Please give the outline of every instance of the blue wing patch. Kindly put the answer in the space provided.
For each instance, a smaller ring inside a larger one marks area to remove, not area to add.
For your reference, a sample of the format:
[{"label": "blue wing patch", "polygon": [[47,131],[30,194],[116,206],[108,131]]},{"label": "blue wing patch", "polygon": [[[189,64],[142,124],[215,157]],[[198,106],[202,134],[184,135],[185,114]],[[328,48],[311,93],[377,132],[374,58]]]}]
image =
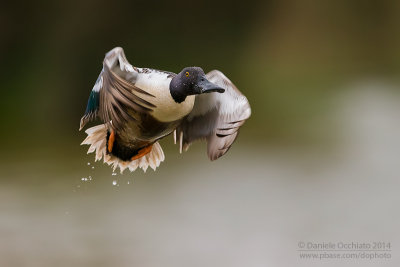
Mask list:
[{"label": "blue wing patch", "polygon": [[99,92],[92,91],[89,97],[85,113],[84,115],[88,115],[97,112],[99,107]]},{"label": "blue wing patch", "polygon": [[103,83],[103,78],[102,73],[103,75],[103,70],[102,70],[90,94],[87,105],[86,110],[80,122],[80,126],[79,130],[80,130],[90,121],[97,117],[99,108],[100,96],[100,91],[102,87]]}]

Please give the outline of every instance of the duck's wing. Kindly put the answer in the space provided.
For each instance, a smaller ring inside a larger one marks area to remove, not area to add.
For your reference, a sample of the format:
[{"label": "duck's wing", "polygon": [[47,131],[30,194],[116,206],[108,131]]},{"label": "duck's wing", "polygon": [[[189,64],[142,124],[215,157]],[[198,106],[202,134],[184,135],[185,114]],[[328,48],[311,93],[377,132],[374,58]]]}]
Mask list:
[{"label": "duck's wing", "polygon": [[197,95],[193,109],[189,115],[184,119],[174,134],[178,136],[180,144],[180,151],[187,150],[190,144],[196,140],[201,139],[206,139],[208,156],[212,160],[216,160],[227,152],[235,140],[237,136],[239,128],[244,124],[245,120],[249,118],[251,114],[251,109],[248,100],[224,74],[216,69],[206,74],[207,79],[212,82],[225,89],[225,93],[213,93]]},{"label": "duck's wing", "polygon": [[117,47],[107,53],[103,62],[103,68],[90,94],[86,110],[80,122],[80,130],[90,121],[99,116],[104,122],[117,131],[123,128],[125,122],[136,119],[134,114],[152,111],[156,106],[150,100],[155,97],[135,85],[135,81],[140,74],[137,68],[133,67],[127,60],[122,48]]}]

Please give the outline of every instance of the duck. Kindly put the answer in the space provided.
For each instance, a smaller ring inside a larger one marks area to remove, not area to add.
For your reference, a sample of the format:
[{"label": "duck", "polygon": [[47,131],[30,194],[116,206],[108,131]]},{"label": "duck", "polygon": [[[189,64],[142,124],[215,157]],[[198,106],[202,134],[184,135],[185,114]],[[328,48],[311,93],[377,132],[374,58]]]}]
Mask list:
[{"label": "duck", "polygon": [[222,72],[215,70],[205,73],[201,67],[186,67],[177,74],[171,72],[148,68],[135,67],[129,63],[122,48],[117,46],[105,55],[101,72],[89,96],[85,112],[80,121],[79,131],[83,129],[89,122],[99,118],[103,123],[85,130],[87,136],[80,145],[89,145],[88,153],[95,153],[95,162],[103,159],[104,163],[111,165],[114,172],[118,167],[121,173],[126,169],[132,172],[139,168],[145,172],[149,167],[155,170],[166,158],[159,142],[163,138],[172,134],[174,138],[174,143],[179,145],[179,152],[186,151],[195,140],[206,140],[208,157],[212,162],[224,155],[230,148],[238,135],[239,129],[251,115],[251,110],[248,100]]}]

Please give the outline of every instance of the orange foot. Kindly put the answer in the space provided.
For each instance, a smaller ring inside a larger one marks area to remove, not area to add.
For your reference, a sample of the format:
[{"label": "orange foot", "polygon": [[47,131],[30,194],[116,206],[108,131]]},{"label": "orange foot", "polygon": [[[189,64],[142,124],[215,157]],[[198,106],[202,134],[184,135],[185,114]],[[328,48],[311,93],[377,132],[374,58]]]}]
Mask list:
[{"label": "orange foot", "polygon": [[109,153],[113,152],[112,151],[113,146],[115,139],[115,134],[114,130],[112,130],[109,137],[108,144],[107,148]]},{"label": "orange foot", "polygon": [[133,156],[131,159],[132,161],[142,157],[149,153],[152,149],[153,144],[152,146],[152,144],[139,150],[137,155]]}]

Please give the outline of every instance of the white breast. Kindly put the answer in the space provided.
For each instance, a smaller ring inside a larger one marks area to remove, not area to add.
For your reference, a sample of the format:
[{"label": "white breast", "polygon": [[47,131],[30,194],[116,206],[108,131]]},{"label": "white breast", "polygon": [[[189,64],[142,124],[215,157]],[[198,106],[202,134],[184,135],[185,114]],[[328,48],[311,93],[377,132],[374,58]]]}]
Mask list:
[{"label": "white breast", "polygon": [[169,86],[172,78],[166,73],[152,70],[151,72],[145,73],[143,72],[138,75],[136,80],[135,85],[147,92],[155,96],[156,97],[144,96],[142,97],[157,106],[152,112],[151,115],[160,121],[164,122],[168,122],[177,120],[182,118],[191,112],[195,100],[195,96],[189,96],[181,103],[176,103],[172,97],[170,93]]}]

